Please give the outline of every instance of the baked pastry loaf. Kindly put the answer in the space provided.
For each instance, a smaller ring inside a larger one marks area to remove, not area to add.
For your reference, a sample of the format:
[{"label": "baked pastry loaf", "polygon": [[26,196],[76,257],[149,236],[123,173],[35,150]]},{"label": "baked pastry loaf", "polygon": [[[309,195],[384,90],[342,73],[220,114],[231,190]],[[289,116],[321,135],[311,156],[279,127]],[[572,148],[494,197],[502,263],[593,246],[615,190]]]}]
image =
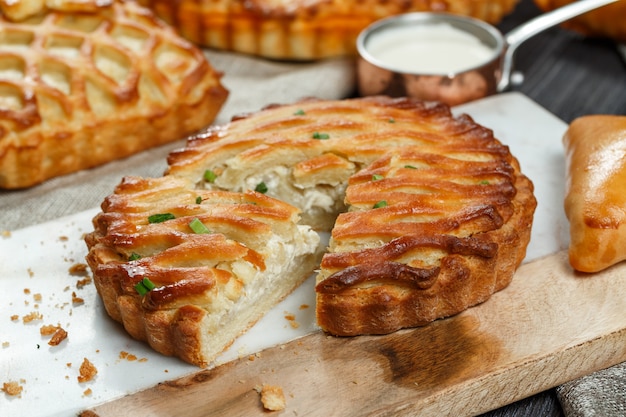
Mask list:
[{"label": "baked pastry loaf", "polygon": [[158,179],[127,177],[103,203],[102,212],[94,218],[94,231],[85,237],[89,250],[87,260],[93,272],[95,285],[109,315],[121,323],[132,337],[145,341],[155,350],[166,355],[173,355],[198,366],[206,366],[237,337],[261,317],[307,277],[319,262],[319,235],[306,226],[297,225],[299,210],[287,204],[255,192],[240,193],[195,189],[186,180],[173,176],[166,176]]},{"label": "baked pastry loaf", "polygon": [[3,35],[0,39],[0,186],[7,189],[29,187],[50,178],[95,166],[159,145],[179,139],[211,124],[229,94],[221,84],[221,74],[213,69],[199,48],[183,39],[146,9],[133,2],[117,1],[25,1],[3,0],[0,4],[3,13],[0,17]]},{"label": "baked pastry loaf", "polygon": [[[584,14],[562,23],[563,27],[570,29],[589,36],[610,38],[622,42],[626,42],[626,2],[622,1],[618,1],[610,4]],[[575,0],[534,0],[538,7],[545,12],[561,7],[574,1]]]},{"label": "baked pastry loaf", "polygon": [[566,214],[570,224],[569,260],[572,267],[583,272],[597,272],[626,259],[626,116],[602,115],[590,115],[575,119],[570,125],[563,139],[566,151],[567,177],[564,205]]},{"label": "baked pastry loaf", "polygon": [[292,0],[279,2],[268,0],[218,0],[214,1],[192,0],[138,0],[142,4],[154,9],[159,16],[180,30],[183,36],[203,46],[277,59],[306,60],[356,54],[356,39],[360,31],[378,19],[407,12],[422,11],[448,12],[475,17],[496,24],[516,6],[518,0],[410,0],[401,2],[381,0]]},{"label": "baked pastry loaf", "polygon": [[[254,275],[277,294],[286,295],[299,278],[319,265],[312,237],[274,212],[261,221],[282,229],[272,246],[271,234],[261,235],[248,222],[257,220],[259,205],[282,208],[296,222],[295,212],[301,211],[300,223],[332,234],[317,277],[317,320],[322,329],[337,336],[391,332],[400,328],[416,326],[466,310],[508,285],[525,254],[536,204],[532,183],[521,172],[517,161],[492,133],[467,116],[453,117],[447,105],[404,98],[371,97],[345,100],[305,100],[289,105],[272,105],[256,113],[234,117],[230,124],[214,127],[189,139],[186,148],[171,153],[164,179],[127,179],[103,205],[103,213],[95,219],[96,231],[86,239],[91,248],[88,260],[110,315],[124,323],[134,337],[156,343],[173,340],[158,350],[202,365],[207,362],[218,347],[200,348],[204,353],[198,357],[195,340],[204,344],[223,331],[230,335],[218,341],[224,343],[248,326],[244,321],[224,326],[187,328],[187,314],[213,322],[233,308],[246,319],[259,311],[258,300],[248,288],[255,281],[239,275],[243,273]],[[246,267],[217,267],[200,256],[219,239],[232,239],[242,253],[253,250]],[[131,285],[154,274],[158,297],[167,293],[167,319],[154,316],[154,296],[133,294]],[[180,282],[214,280],[218,271],[224,287],[204,298],[160,286],[180,287]],[[217,233],[204,250],[189,231],[187,224],[196,217]],[[170,212],[176,217],[158,226],[146,226],[148,214]],[[187,268],[184,273],[168,269],[164,277],[160,276],[164,266],[173,264]],[[134,250],[143,255],[139,261],[126,262]],[[227,291],[232,304],[221,303],[220,291]],[[296,246],[288,251],[296,260],[273,253]],[[249,298],[233,293],[233,281]],[[229,201],[253,202],[257,205],[233,204]],[[260,258],[268,272],[259,273]],[[231,222],[230,215],[249,219]],[[294,246],[293,239],[311,243]],[[170,334],[184,333],[185,337],[170,338]],[[192,204],[196,196],[201,196],[201,204]]]}]

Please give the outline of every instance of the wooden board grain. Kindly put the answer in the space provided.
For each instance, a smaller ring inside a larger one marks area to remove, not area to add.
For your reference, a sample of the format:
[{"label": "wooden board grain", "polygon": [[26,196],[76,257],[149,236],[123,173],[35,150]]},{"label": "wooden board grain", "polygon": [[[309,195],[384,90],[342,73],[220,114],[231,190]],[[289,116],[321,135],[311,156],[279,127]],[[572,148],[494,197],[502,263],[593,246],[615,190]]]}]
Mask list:
[{"label": "wooden board grain", "polygon": [[283,345],[267,349],[254,356],[239,359],[210,370],[205,370],[90,409],[84,415],[105,417],[122,415],[145,416],[265,416],[257,389],[264,384],[278,385],[283,389],[287,402],[286,409],[274,414],[294,416],[458,416],[474,415],[503,406],[581,376],[626,360],[626,264],[620,264],[599,274],[589,275],[574,273],[568,265],[566,252],[561,252],[522,265],[510,286],[482,304],[454,317],[438,321],[421,328],[400,331],[389,335],[336,338],[317,332]]}]

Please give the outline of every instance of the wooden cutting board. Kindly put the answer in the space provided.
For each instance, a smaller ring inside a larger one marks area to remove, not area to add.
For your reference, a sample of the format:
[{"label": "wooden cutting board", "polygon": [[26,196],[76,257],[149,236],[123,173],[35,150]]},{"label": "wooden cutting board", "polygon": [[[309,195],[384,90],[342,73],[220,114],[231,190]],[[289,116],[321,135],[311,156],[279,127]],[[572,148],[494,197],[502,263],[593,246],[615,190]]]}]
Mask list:
[{"label": "wooden cutting board", "polygon": [[127,416],[246,416],[265,415],[257,390],[264,384],[281,386],[286,398],[286,410],[274,414],[290,416],[458,416],[473,415],[497,408],[568,381],[626,360],[626,263],[594,275],[578,274],[569,268],[566,252],[561,252],[521,265],[511,285],[480,306],[421,328],[400,331],[390,335],[347,338],[331,337],[319,332],[232,362],[179,379],[162,383],[150,389],[95,407],[82,416]]}]

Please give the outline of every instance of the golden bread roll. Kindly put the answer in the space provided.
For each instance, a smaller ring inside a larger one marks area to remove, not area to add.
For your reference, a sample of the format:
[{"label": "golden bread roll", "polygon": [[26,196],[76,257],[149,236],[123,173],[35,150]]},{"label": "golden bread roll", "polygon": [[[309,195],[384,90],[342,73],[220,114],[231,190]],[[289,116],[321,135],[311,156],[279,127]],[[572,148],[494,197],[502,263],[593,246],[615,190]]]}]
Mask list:
[{"label": "golden bread roll", "polygon": [[570,125],[563,139],[566,150],[567,179],[564,206],[570,226],[569,262],[574,269],[584,272],[597,272],[626,259],[626,116],[602,115],[588,115],[574,120]]},{"label": "golden bread roll", "polygon": [[[570,29],[589,36],[610,38],[622,42],[626,42],[626,1],[617,1],[617,2],[604,6],[596,10],[591,11],[563,23],[563,27]],[[576,0],[534,0],[538,7],[545,12],[553,10]]]},{"label": "golden bread roll", "polygon": [[[317,323],[327,332],[339,335],[386,333],[405,327],[418,326],[462,311],[485,300],[508,285],[525,254],[536,204],[531,181],[520,172],[518,162],[489,129],[479,126],[468,116],[453,117],[447,105],[404,98],[373,97],[341,100],[305,100],[289,105],[273,105],[255,113],[233,117],[231,122],[190,138],[185,148],[170,154],[165,179],[139,181],[142,186],[138,193],[124,193],[123,203],[112,205],[125,186],[103,204],[103,214],[96,218],[97,239],[89,238],[91,267],[101,295],[114,292],[108,312],[119,319],[118,305],[132,298],[132,318],[152,313],[147,300],[129,290],[120,298],[118,281],[111,279],[108,270],[137,271],[137,264],[123,262],[130,254],[128,243],[152,257],[141,261],[143,275],[150,277],[163,248],[188,245],[197,238],[185,228],[191,216],[225,216],[230,212],[256,219],[249,211],[256,207],[205,208],[216,193],[228,193],[230,199],[262,198],[250,190],[266,193],[263,203],[289,206],[302,213],[300,223],[322,231],[331,231],[330,245],[320,264],[302,263],[296,274],[319,267],[316,286]],[[255,235],[256,229],[230,228],[231,220],[206,220],[210,229],[256,252],[276,277],[266,279],[273,292],[284,294],[291,290],[292,280],[286,284],[282,275],[291,275],[296,263],[277,263],[258,242],[268,238]],[[175,212],[177,218],[162,224],[176,240],[161,232],[156,240],[144,238],[147,213]],[[177,308],[190,308],[208,315],[223,314],[224,304],[174,296],[169,301]],[[182,247],[169,257],[186,268],[194,268],[206,261],[183,253]],[[248,310],[259,312],[255,298],[239,299],[236,294],[231,300],[245,317]],[[167,331],[151,323],[132,335],[141,339],[155,339],[148,332],[159,332],[158,341]],[[258,268],[253,262],[246,268],[223,268],[233,273],[222,279],[241,281],[246,294],[248,280],[237,276],[238,272]],[[283,247],[291,247],[295,226],[281,221]],[[111,227],[112,220],[128,218],[141,222],[132,227]],[[187,273],[156,280],[158,285],[173,285]],[[184,346],[160,350],[186,358]],[[238,333],[248,326],[233,329],[230,323],[218,332]],[[132,280],[124,275],[124,282],[135,283],[141,275],[134,271]],[[197,195],[203,196],[200,206],[191,203]],[[169,192],[157,188],[177,184]],[[95,249],[111,256],[93,256]],[[137,214],[138,206],[150,209]],[[182,213],[177,205],[187,205]]]},{"label": "golden bread roll", "polygon": [[360,31],[378,19],[402,13],[421,11],[447,12],[474,17],[496,24],[514,8],[518,0],[411,0],[402,2],[381,0],[295,0],[283,1],[261,0],[218,0],[214,1],[192,0],[138,0],[141,4],[154,9],[156,13],[179,30],[183,36],[203,46],[277,59],[306,60],[356,54],[356,39]]},{"label": "golden bread roll", "polygon": [[146,9],[133,2],[117,1],[4,1],[0,1],[0,31],[0,188],[12,189],[32,186],[53,177],[96,166],[159,145],[179,139],[211,124],[229,94],[221,84],[221,74],[213,69],[199,48],[183,39]]}]

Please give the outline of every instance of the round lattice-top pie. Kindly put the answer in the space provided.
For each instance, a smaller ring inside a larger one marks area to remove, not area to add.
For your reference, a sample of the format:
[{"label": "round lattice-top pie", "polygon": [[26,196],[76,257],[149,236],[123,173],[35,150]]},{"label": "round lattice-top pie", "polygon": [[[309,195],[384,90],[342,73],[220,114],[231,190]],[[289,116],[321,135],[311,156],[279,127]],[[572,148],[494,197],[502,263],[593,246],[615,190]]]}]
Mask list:
[{"label": "round lattice-top pie", "polygon": [[[492,132],[466,116],[454,117],[446,105],[401,98],[373,97],[343,100],[306,100],[290,105],[274,105],[255,113],[233,118],[232,122],[188,139],[187,147],[170,155],[168,172],[161,178],[127,178],[103,204],[101,213],[94,219],[95,231],[86,238],[90,249],[88,260],[109,315],[122,322],[133,336],[147,341],[157,350],[203,366],[316,268],[317,322],[322,329],[334,335],[380,334],[420,325],[455,314],[481,302],[508,285],[525,254],[536,204],[531,181],[521,173],[518,162]],[[330,246],[321,248],[315,231],[330,231]],[[148,279],[148,288],[140,293],[133,288]]]}]

